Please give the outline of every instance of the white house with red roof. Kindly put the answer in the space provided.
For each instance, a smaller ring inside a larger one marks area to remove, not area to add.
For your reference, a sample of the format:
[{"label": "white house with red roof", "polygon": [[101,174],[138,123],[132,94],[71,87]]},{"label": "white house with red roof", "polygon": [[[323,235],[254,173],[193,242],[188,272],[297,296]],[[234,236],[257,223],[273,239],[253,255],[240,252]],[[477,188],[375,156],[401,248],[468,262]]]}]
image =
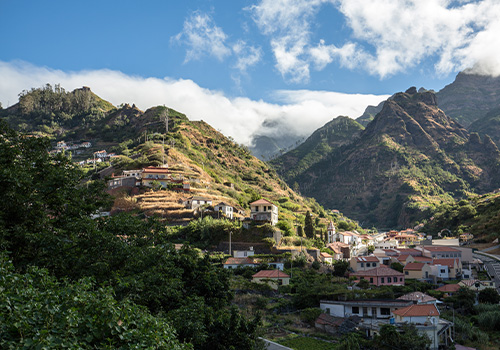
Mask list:
[{"label": "white house with red roof", "polygon": [[258,263],[254,262],[251,258],[247,257],[243,257],[241,258],[229,257],[223,265],[224,269],[234,269],[240,267],[255,267],[259,265]]},{"label": "white house with red roof", "polygon": [[434,259],[449,258],[459,258],[461,263],[462,252],[461,250],[446,246],[423,246],[418,249],[422,251],[422,255],[425,256],[430,257]]},{"label": "white house with red roof", "polygon": [[256,283],[266,283],[272,288],[276,290],[281,285],[289,285],[290,276],[283,272],[278,269],[275,270],[262,270],[258,272],[252,276],[252,281]]},{"label": "white house with red roof", "polygon": [[267,222],[274,226],[278,221],[278,207],[269,201],[265,199],[260,199],[251,203],[250,202],[251,215],[251,219],[255,221],[262,222]]},{"label": "white house with red roof", "polygon": [[233,214],[234,210],[233,206],[230,205],[224,202],[221,202],[214,206],[214,211],[217,212],[218,212],[227,218],[232,219],[233,219]]}]

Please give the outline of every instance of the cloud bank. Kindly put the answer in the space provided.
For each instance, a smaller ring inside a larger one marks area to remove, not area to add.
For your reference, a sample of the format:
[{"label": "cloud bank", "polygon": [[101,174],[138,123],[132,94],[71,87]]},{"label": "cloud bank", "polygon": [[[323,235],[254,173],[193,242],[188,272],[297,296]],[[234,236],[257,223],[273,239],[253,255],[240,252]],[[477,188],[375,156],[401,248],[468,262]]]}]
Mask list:
[{"label": "cloud bank", "polygon": [[286,90],[276,91],[275,96],[280,103],[272,103],[252,100],[244,97],[230,98],[220,92],[202,88],[191,80],[183,80],[148,78],[127,75],[114,70],[100,70],[67,72],[36,66],[23,62],[0,62],[0,100],[4,106],[15,104],[21,91],[48,84],[61,84],[67,91],[83,86],[89,86],[98,95],[116,105],[123,103],[134,103],[143,110],[156,105],[165,105],[185,114],[192,120],[204,120],[227,136],[232,136],[237,142],[247,145],[251,144],[253,135],[257,134],[270,136],[288,133],[303,137],[307,137],[315,130],[338,115],[347,115],[351,117],[357,117],[362,114],[367,105],[376,105],[389,96],[383,95],[373,95],[347,94],[323,91],[312,91],[302,90],[298,91]]},{"label": "cloud bank", "polygon": [[[363,69],[371,74],[384,78],[417,66],[425,60],[433,61],[435,72],[442,75],[455,71],[473,67],[473,72],[496,76],[500,76],[500,2],[496,0],[457,1],[451,0],[260,0],[257,4],[248,8],[254,21],[261,32],[268,37],[276,63],[276,68],[286,80],[297,83],[309,81],[311,69],[322,70],[330,63],[337,62],[342,66],[351,69]],[[333,6],[344,17],[345,23],[330,23],[337,28],[343,27],[351,33],[346,42],[333,44],[337,38],[327,37],[314,41],[312,29],[317,15],[324,6]]]}]

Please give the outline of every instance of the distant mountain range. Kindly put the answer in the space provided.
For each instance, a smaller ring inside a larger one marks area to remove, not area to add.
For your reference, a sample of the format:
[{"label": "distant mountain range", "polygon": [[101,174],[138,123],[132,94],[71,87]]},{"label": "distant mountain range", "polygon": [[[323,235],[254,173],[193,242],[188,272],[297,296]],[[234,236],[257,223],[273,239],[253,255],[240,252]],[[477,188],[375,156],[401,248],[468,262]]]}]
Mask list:
[{"label": "distant mountain range", "polygon": [[[324,141],[314,135],[327,127],[321,128],[303,144],[272,162],[279,172],[291,186],[296,182],[302,194],[313,197],[326,207],[339,209],[362,223],[382,227],[403,227],[424,217],[437,205],[464,196],[471,191],[484,192],[492,190],[500,185],[500,152],[490,137],[471,134],[462,126],[438,108],[438,97],[432,92],[412,88],[404,93],[396,94],[383,104],[383,108],[358,136],[351,136],[352,142],[331,149],[318,157],[316,149]],[[302,159],[310,157],[321,158],[307,167],[297,167],[298,162],[294,158],[294,154],[302,154]]]}]

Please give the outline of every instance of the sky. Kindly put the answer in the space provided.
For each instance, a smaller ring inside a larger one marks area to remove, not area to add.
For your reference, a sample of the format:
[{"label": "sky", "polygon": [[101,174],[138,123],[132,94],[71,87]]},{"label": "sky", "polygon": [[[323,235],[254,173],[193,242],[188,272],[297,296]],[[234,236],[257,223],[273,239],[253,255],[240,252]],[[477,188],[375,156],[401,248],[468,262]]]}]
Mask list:
[{"label": "sky", "polygon": [[500,0],[192,0],[180,1],[158,0],[132,1],[0,0],[0,101],[4,107],[14,104],[20,91],[47,84],[60,84],[67,90],[87,85],[101,97],[115,104],[134,103],[143,110],[156,105],[165,105],[184,113],[192,120],[204,120],[238,142],[249,145],[255,135],[273,135],[289,132],[303,138],[338,115],[360,116],[368,105],[375,105],[395,93],[413,86],[439,90],[452,82],[458,72],[469,68],[475,73],[498,76],[500,70]]}]

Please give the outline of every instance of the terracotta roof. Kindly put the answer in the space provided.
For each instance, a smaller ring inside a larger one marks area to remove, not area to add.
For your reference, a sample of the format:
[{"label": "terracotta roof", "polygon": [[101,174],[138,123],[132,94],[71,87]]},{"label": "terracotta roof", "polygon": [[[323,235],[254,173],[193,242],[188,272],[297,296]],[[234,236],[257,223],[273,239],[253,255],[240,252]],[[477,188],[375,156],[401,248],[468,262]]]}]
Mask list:
[{"label": "terracotta roof", "polygon": [[415,260],[415,262],[432,262],[433,260],[432,258],[420,256],[413,256],[413,257]]},{"label": "terracotta roof", "polygon": [[459,284],[465,285],[471,287],[469,286],[474,286],[476,282],[479,282],[482,286],[483,284],[483,282],[479,280],[475,279],[467,279],[459,282]]},{"label": "terracotta roof", "polygon": [[446,284],[436,289],[437,291],[446,292],[457,292],[461,287],[460,285],[456,284]]},{"label": "terracotta roof", "polygon": [[404,276],[404,274],[400,272],[390,268],[383,266],[372,269],[364,271],[359,271],[355,273],[351,274],[351,275],[356,276],[373,276],[377,277],[392,276]]},{"label": "terracotta roof", "polygon": [[260,199],[256,201],[255,201],[249,204],[252,205],[260,205],[264,204],[267,205],[271,204],[269,205],[274,205],[274,204],[265,199]]},{"label": "terracotta roof", "polygon": [[455,249],[455,248],[443,246],[425,246],[424,248],[429,251],[434,252],[460,252],[460,250]]},{"label": "terracotta roof", "polygon": [[333,256],[325,252],[321,252],[320,255],[325,258],[330,258]]},{"label": "terracotta roof", "polygon": [[432,265],[444,265],[450,267],[448,268],[453,268],[456,260],[457,266],[459,265],[459,259],[449,258],[443,258],[441,259],[434,259],[432,263]]},{"label": "terracotta roof", "polygon": [[165,168],[148,167],[143,169],[143,173],[170,173],[170,171],[166,168]]},{"label": "terracotta roof", "polygon": [[427,302],[436,301],[437,299],[430,296],[424,293],[420,292],[413,292],[406,294],[396,299],[402,300],[406,300],[415,301],[423,303]]},{"label": "terracotta roof", "polygon": [[400,249],[396,249],[400,252],[401,255],[408,255],[417,254],[422,255],[422,252],[419,250],[411,248],[398,248]]},{"label": "terracotta roof", "polygon": [[377,257],[373,256],[365,256],[361,257],[355,257],[356,261],[361,262],[379,262],[379,259]]},{"label": "terracotta roof", "polygon": [[258,263],[254,263],[253,260],[247,257],[241,258],[239,258],[229,257],[224,264],[225,265],[239,265],[252,264],[256,265]]},{"label": "terracotta roof", "polygon": [[339,319],[337,320],[333,317],[330,315],[323,313],[316,319],[315,323],[317,323],[323,325],[331,325],[337,327],[341,325],[344,320],[343,319]]},{"label": "terracotta roof", "polygon": [[439,316],[439,312],[434,304],[416,304],[403,308],[393,311],[393,315],[398,315],[402,317],[428,316]]},{"label": "terracotta roof", "polygon": [[412,262],[405,265],[404,270],[417,271],[421,271],[425,263],[416,262]]},{"label": "terracotta roof", "polygon": [[251,277],[255,278],[289,278],[290,276],[285,273],[284,272],[277,269],[275,270],[262,270],[258,272]]}]

